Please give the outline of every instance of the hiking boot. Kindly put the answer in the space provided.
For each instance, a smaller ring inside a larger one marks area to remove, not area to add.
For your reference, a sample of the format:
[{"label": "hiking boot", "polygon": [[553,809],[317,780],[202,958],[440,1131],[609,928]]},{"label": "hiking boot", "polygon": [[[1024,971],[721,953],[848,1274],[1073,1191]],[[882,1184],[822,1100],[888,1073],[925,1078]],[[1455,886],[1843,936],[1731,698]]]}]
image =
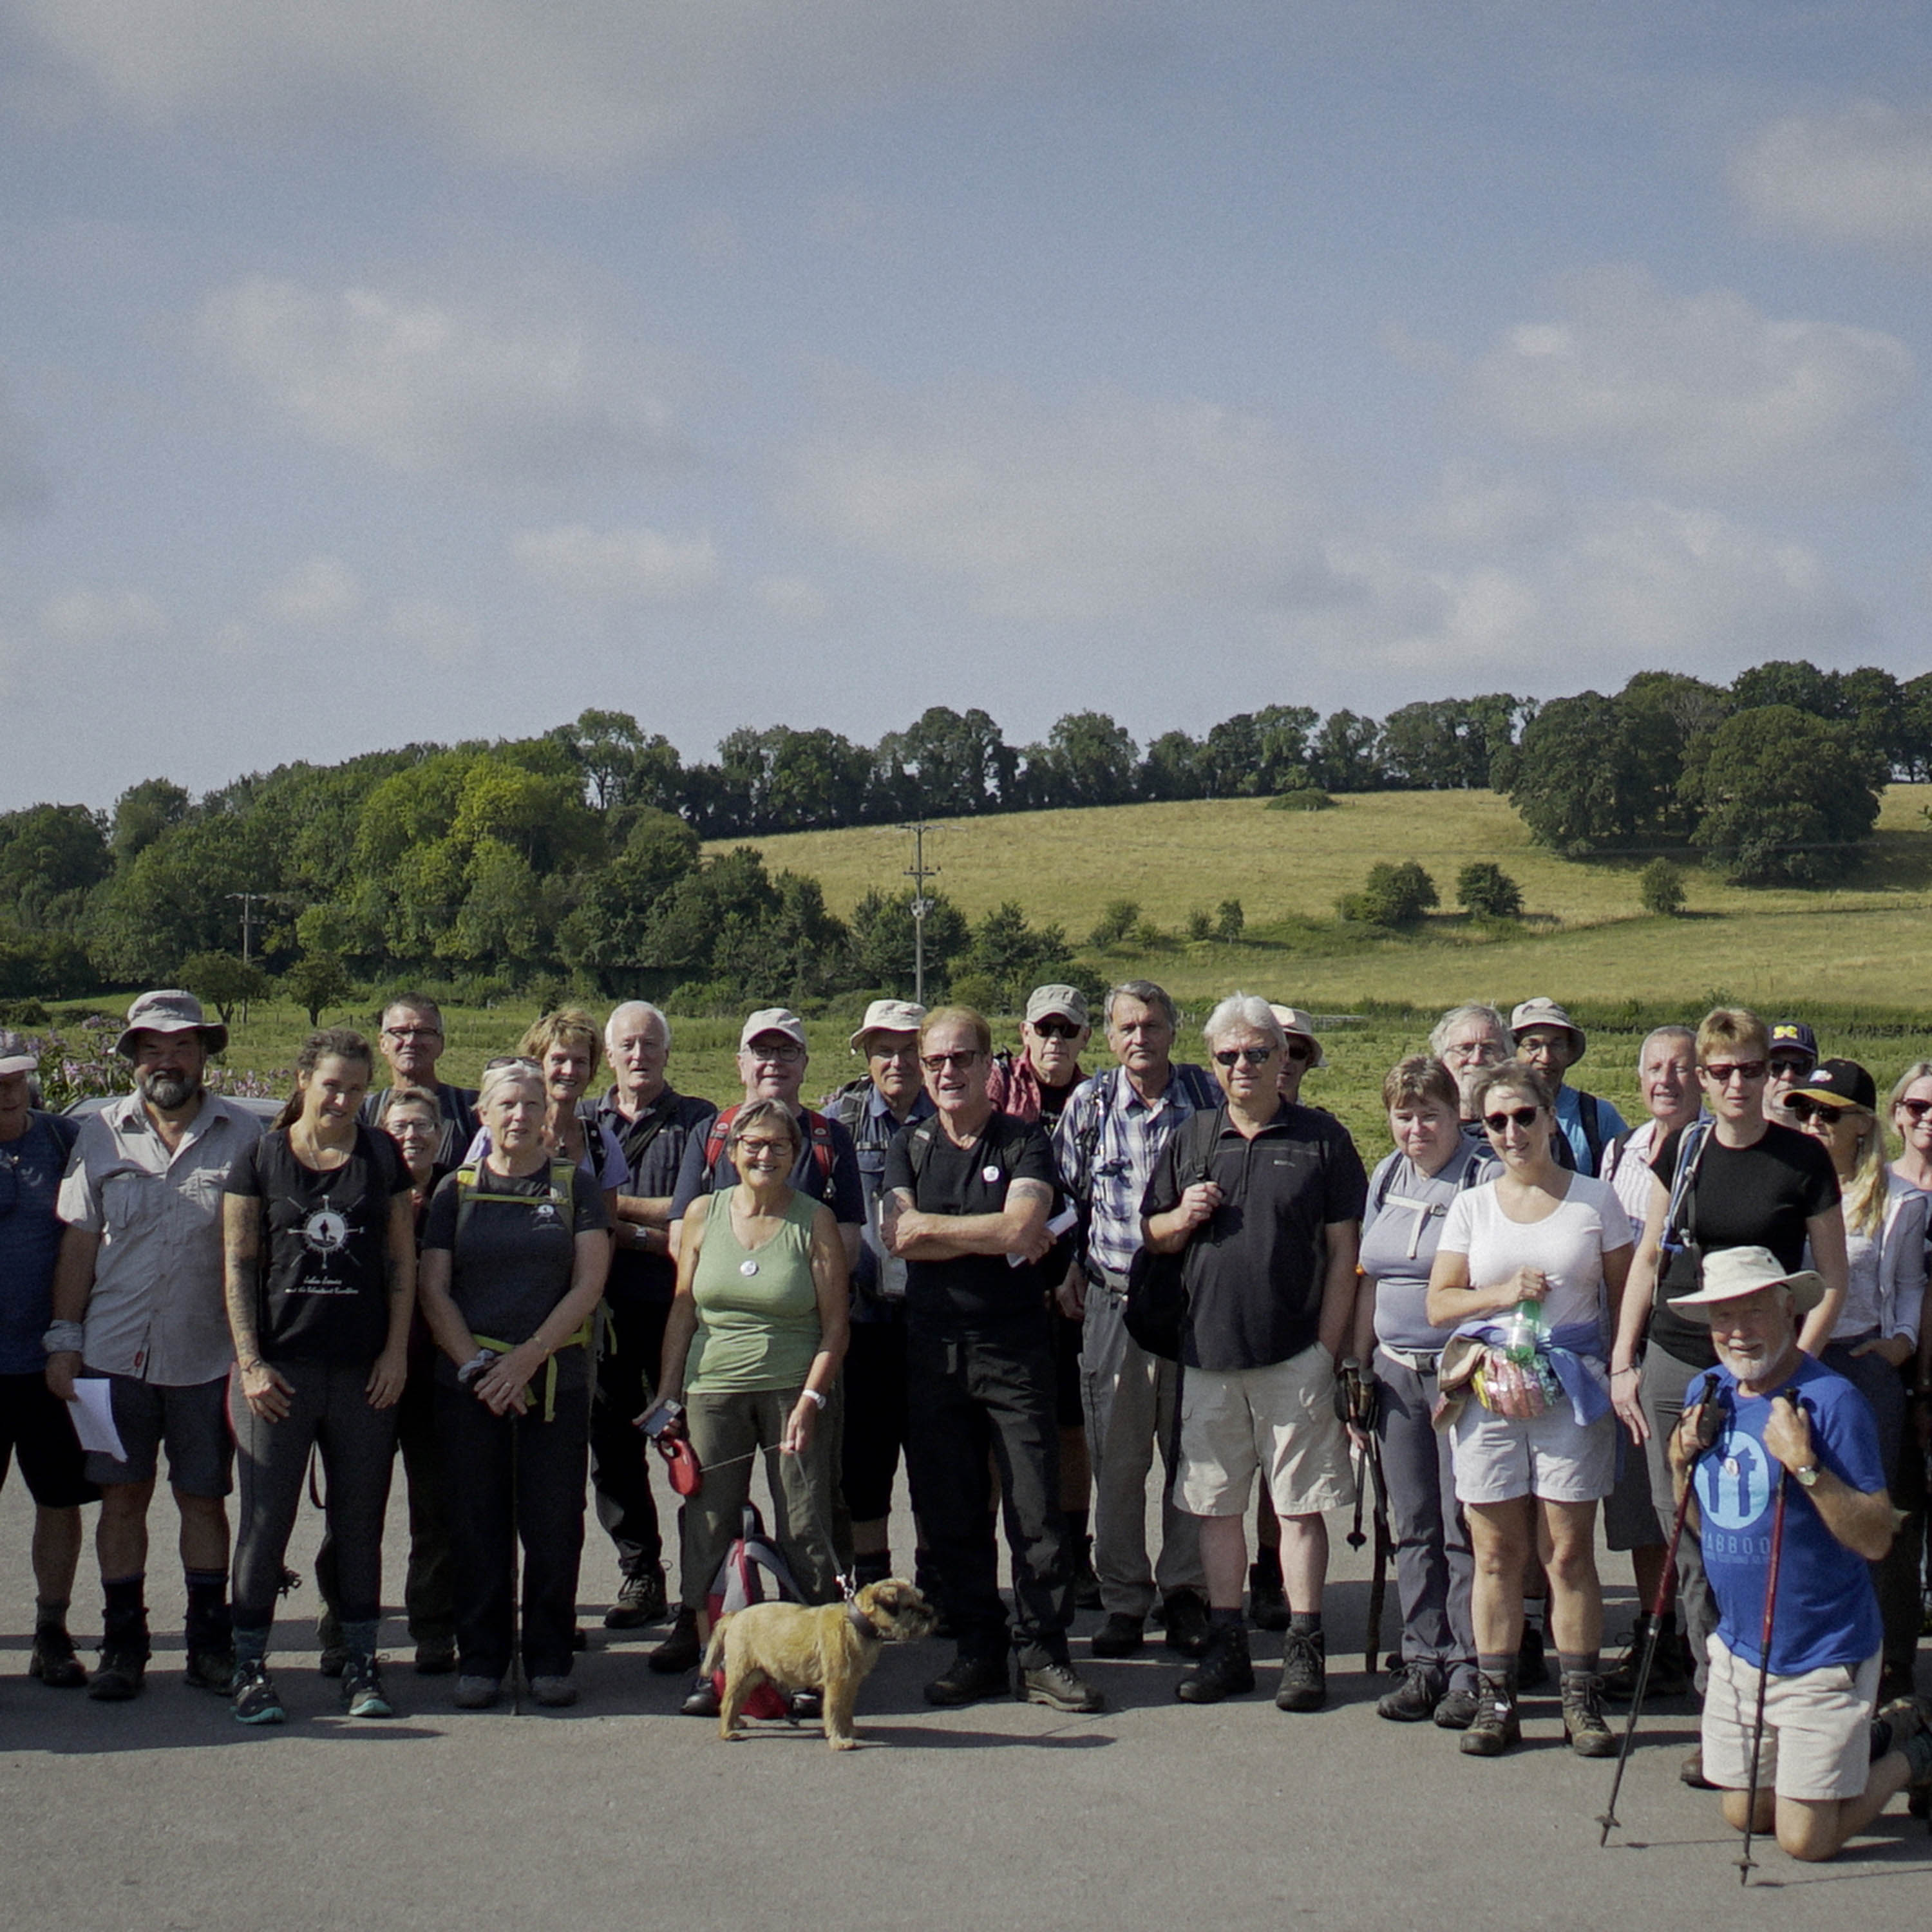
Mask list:
[{"label": "hiking boot", "polygon": [[1476,1714],[1479,1703],[1477,1691],[1472,1686],[1452,1687],[1444,1692],[1436,1707],[1432,1718],[1436,1727],[1458,1731],[1466,1730]]},{"label": "hiking boot", "polygon": [[36,1624],[28,1673],[50,1688],[66,1689],[81,1688],[87,1683],[87,1673],[76,1657],[72,1640],[64,1624],[53,1621]]},{"label": "hiking boot", "polygon": [[1719,1788],[1706,1778],[1703,1771],[1701,1744],[1689,1751],[1680,1762],[1678,1774],[1681,1782],[1691,1789],[1705,1791],[1715,1790]]},{"label": "hiking boot", "polygon": [[238,1675],[235,1654],[232,1649],[190,1649],[188,1652],[182,1681],[185,1687],[208,1690],[221,1695],[230,1695],[236,1690]]},{"label": "hiking boot", "polygon": [[795,1726],[822,1721],[824,1708],[822,1693],[817,1689],[806,1688],[790,1693],[787,1700],[787,1718]]},{"label": "hiking boot", "polygon": [[1103,1606],[1100,1584],[1092,1562],[1092,1537],[1083,1536],[1076,1540],[1072,1586],[1075,1607],[1080,1610],[1098,1610]]},{"label": "hiking boot", "polygon": [[286,1712],[264,1663],[257,1661],[232,1672],[232,1713],[238,1722],[253,1726],[277,1725],[286,1722]]},{"label": "hiking boot", "polygon": [[1420,1723],[1432,1717],[1444,1695],[1440,1672],[1433,1665],[1418,1661],[1406,1666],[1400,1684],[1378,1699],[1376,1708],[1378,1718],[1402,1723]]},{"label": "hiking boot", "polygon": [[1515,1685],[1508,1680],[1484,1676],[1478,1678],[1475,1711],[1459,1743],[1463,1754],[1488,1757],[1500,1756],[1521,1740]]},{"label": "hiking boot", "polygon": [[688,1606],[680,1606],[670,1634],[647,1654],[646,1661],[652,1671],[662,1674],[681,1674],[696,1669],[701,1654],[697,1630],[697,1611]]},{"label": "hiking boot", "polygon": [[320,1674],[326,1678],[338,1679],[343,1678],[349,1659],[349,1654],[345,1645],[338,1642],[325,1645],[319,1652],[317,1667]]},{"label": "hiking boot", "polygon": [[103,1646],[96,1668],[86,1686],[89,1698],[100,1701],[128,1701],[138,1695],[143,1686],[146,1655],[145,1651],[125,1648]]},{"label": "hiking boot", "polygon": [[340,1682],[340,1695],[346,1714],[352,1718],[386,1718],[394,1715],[393,1707],[385,1694],[379,1661],[375,1657],[347,1655]]},{"label": "hiking boot", "polygon": [[1284,1640],[1282,1671],[1274,1701],[1278,1708],[1286,1712],[1306,1712],[1318,1709],[1325,1702],[1325,1640],[1322,1632],[1296,1631],[1291,1628]]},{"label": "hiking boot", "polygon": [[1078,1676],[1068,1661],[1055,1660],[1044,1665],[1022,1670],[1019,1695],[1020,1701],[1044,1704],[1060,1711],[1078,1714],[1094,1714],[1105,1708],[1105,1696]]},{"label": "hiking boot", "polygon": [[1089,1640],[1092,1655],[1101,1658],[1120,1658],[1134,1654],[1142,1648],[1144,1640],[1142,1619],[1124,1612],[1110,1612]]},{"label": "hiking boot", "polygon": [[413,1666],[416,1675],[430,1676],[451,1674],[457,1667],[457,1648],[454,1638],[448,1636],[433,1636],[419,1640],[416,1646]]},{"label": "hiking boot", "polygon": [[1924,1818],[1932,1813],[1932,1736],[1922,1730],[1906,1741],[1902,1748],[1908,1761],[1910,1773],[1906,1789],[1908,1794],[1908,1814],[1915,1817]]},{"label": "hiking boot", "polygon": [[[553,1708],[568,1708],[577,1703],[580,1691],[570,1676],[553,1674],[532,1675],[528,1680],[532,1700],[540,1706]],[[716,1715],[716,1696],[714,1692],[712,1714]]]},{"label": "hiking boot", "polygon": [[653,1566],[624,1575],[617,1597],[602,1618],[605,1628],[616,1630],[640,1628],[664,1621],[668,1610],[664,1574],[661,1568]]},{"label": "hiking boot", "polygon": [[[1674,1628],[1666,1628],[1658,1635],[1646,1691],[1646,1696],[1679,1696],[1689,1688],[1683,1648]],[[1652,1620],[1646,1616],[1638,1617],[1629,1636],[1624,1654],[1602,1678],[1601,1694],[1605,1701],[1626,1702],[1634,1696],[1645,1647],[1648,1640]]]},{"label": "hiking boot", "polygon": [[494,1708],[500,1700],[503,1681],[499,1677],[467,1673],[459,1675],[453,1693],[453,1706],[459,1710],[476,1711]]},{"label": "hiking boot", "polygon": [[1165,1646],[1192,1659],[1204,1657],[1208,1646],[1210,1629],[1207,1605],[1198,1592],[1184,1586],[1170,1592],[1164,1600]]},{"label": "hiking boot", "polygon": [[1289,1627],[1290,1615],[1278,1558],[1270,1554],[1250,1565],[1249,1618],[1256,1629],[1274,1632],[1284,1631]]},{"label": "hiking boot", "polygon": [[1538,1688],[1547,1684],[1550,1677],[1543,1633],[1526,1615],[1518,1652],[1516,1684],[1520,1690]]},{"label": "hiking boot", "polygon": [[1005,1657],[970,1656],[960,1653],[944,1673],[924,1686],[923,1696],[928,1703],[940,1708],[955,1708],[1007,1693],[1011,1682]]},{"label": "hiking boot", "polygon": [[1564,1672],[1561,1679],[1561,1699],[1565,1737],[1576,1755],[1591,1759],[1616,1755],[1616,1742],[1601,1709],[1600,1677],[1593,1672]]},{"label": "hiking boot", "polygon": [[1201,1705],[1220,1702],[1231,1696],[1251,1692],[1256,1686],[1246,1627],[1236,1624],[1210,1624],[1209,1646],[1198,1664],[1176,1683],[1174,1694],[1179,1700]]}]

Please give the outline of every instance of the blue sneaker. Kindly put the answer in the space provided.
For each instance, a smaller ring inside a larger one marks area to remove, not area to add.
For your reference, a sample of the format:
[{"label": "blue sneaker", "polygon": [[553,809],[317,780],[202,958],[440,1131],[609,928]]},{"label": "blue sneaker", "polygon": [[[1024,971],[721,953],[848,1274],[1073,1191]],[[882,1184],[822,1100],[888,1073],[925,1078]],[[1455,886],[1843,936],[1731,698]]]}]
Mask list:
[{"label": "blue sneaker", "polygon": [[264,1663],[256,1662],[240,1666],[236,1672],[232,1700],[233,1714],[238,1722],[251,1725],[280,1724],[286,1721],[285,1711]]}]

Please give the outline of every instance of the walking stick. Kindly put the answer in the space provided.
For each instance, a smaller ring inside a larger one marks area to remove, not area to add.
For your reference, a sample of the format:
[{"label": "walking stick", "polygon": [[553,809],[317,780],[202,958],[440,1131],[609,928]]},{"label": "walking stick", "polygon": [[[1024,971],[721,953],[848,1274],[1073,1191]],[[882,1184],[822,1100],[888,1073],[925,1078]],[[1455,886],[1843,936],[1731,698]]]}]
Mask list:
[{"label": "walking stick", "polygon": [[[1692,1478],[1699,1454],[1688,1467],[1684,1490],[1678,1502],[1664,1566],[1655,1596],[1649,1608],[1649,1625],[1633,1690],[1632,1702],[1606,1811],[1598,1819],[1602,1828],[1599,1848],[1606,1844],[1610,1830],[1619,1825],[1614,1809],[1630,1753],[1660,1636],[1661,1622],[1675,1593],[1678,1552],[1693,1492]],[[1715,1385],[1715,1376],[1708,1376],[1696,1406],[1700,1407],[1710,1400]]]},{"label": "walking stick", "polygon": [[1372,1674],[1378,1666],[1388,1562],[1392,1546],[1386,1504],[1386,1490],[1378,1438],[1369,1436],[1366,1460],[1375,1492],[1372,1516],[1374,1538],[1373,1564],[1367,1608],[1364,1669]]},{"label": "walking stick", "polygon": [[[1754,1864],[1750,1855],[1759,1784],[1759,1758],[1761,1751],[1772,1652],[1776,1594],[1780,1565],[1787,1493],[1787,1472],[1780,1464],[1775,1492],[1761,1643],[1761,1661],[1751,1742],[1747,1808],[1742,1852],[1738,1861],[1741,1886],[1747,1885]],[[1798,1392],[1794,1387],[1781,1393],[1796,1403]]]}]

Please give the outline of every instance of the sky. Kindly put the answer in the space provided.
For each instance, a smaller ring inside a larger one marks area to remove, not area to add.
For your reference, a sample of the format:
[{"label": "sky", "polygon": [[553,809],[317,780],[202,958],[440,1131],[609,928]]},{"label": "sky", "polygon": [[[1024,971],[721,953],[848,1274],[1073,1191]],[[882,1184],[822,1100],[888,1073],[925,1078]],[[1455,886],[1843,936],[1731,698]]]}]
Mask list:
[{"label": "sky", "polygon": [[868,744],[934,704],[986,708],[1018,745],[1071,710],[1106,710],[1142,741],[1275,702],[1382,714],[1408,700],[1500,690],[1545,698],[1671,668],[1720,680],[1769,657],[1932,669],[1926,372],[1932,358],[1932,20],[1916,0],[0,0],[0,810],[46,799],[101,806],[152,776],[206,790],[246,772],[423,740],[538,734],[592,706],[628,711],[695,762],[737,725],[829,726]]}]

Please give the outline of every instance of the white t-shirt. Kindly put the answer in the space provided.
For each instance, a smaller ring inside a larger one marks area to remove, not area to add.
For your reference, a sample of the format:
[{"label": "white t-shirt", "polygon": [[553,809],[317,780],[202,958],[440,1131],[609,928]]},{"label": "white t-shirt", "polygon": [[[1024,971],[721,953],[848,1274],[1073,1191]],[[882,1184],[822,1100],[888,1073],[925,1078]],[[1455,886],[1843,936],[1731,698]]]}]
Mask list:
[{"label": "white t-shirt", "polygon": [[1448,1208],[1437,1251],[1466,1255],[1472,1284],[1480,1288],[1498,1283],[1520,1266],[1540,1270],[1548,1279],[1541,1318],[1548,1328],[1599,1321],[1604,1297],[1603,1255],[1631,1245],[1629,1215],[1610,1185],[1590,1177],[1570,1173],[1568,1194],[1554,1210],[1540,1220],[1526,1224],[1514,1222],[1502,1211],[1495,1181],[1462,1191]]}]

